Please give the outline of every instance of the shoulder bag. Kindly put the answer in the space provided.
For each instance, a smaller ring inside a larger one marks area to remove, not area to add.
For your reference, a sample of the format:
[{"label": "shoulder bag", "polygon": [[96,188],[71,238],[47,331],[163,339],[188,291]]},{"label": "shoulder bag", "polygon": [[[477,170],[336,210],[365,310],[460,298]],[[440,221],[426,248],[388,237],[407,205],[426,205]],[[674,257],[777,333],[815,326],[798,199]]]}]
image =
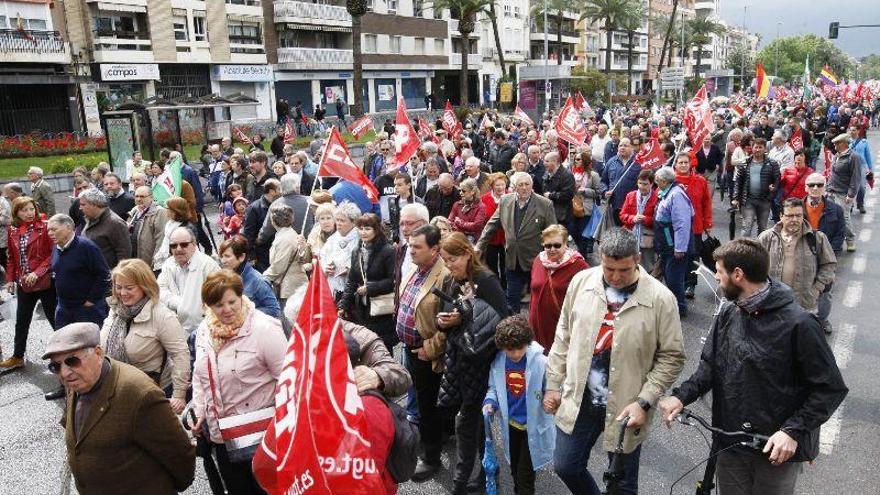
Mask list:
[{"label": "shoulder bag", "polygon": [[[394,291],[390,293],[371,297],[368,298],[369,308],[369,315],[372,317],[390,315],[394,313],[395,304],[394,297]],[[363,256],[359,255],[358,257],[364,283],[365,287],[367,284],[367,273],[364,264]]]}]

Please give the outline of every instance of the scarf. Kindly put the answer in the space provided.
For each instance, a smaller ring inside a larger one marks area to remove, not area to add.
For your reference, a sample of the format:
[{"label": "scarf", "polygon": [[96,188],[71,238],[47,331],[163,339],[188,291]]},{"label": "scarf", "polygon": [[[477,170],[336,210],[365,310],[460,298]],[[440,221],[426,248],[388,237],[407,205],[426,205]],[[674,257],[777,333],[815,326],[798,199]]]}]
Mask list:
[{"label": "scarf", "polygon": [[571,262],[583,257],[579,252],[569,248],[567,248],[558,262],[551,261],[548,257],[546,251],[541,251],[538,256],[538,258],[544,268],[549,272],[555,271]]},{"label": "scarf", "polygon": [[149,300],[149,297],[143,297],[140,301],[130,306],[119,303],[113,306],[114,314],[108,334],[105,351],[110,358],[126,363],[130,362],[125,347],[125,340],[132,321],[142,310]]},{"label": "scarf", "polygon": [[742,310],[750,314],[758,310],[760,306],[769,294],[770,284],[769,280],[764,286],[764,287],[758,290],[752,295],[745,298],[739,297],[735,303]]},{"label": "scarf", "polygon": [[211,343],[215,353],[218,353],[223,346],[231,339],[237,335],[240,329],[249,316],[254,310],[254,305],[246,296],[242,295],[242,304],[241,309],[235,320],[232,324],[226,325],[221,322],[210,307],[206,307],[205,316],[205,322],[210,333]]},{"label": "scarf", "polygon": [[[636,192],[637,214],[643,215],[646,208],[648,202],[651,196],[650,191],[647,195],[643,195],[637,188]],[[642,231],[643,223],[639,222],[634,224],[633,232],[637,240],[641,242],[642,235]]]}]

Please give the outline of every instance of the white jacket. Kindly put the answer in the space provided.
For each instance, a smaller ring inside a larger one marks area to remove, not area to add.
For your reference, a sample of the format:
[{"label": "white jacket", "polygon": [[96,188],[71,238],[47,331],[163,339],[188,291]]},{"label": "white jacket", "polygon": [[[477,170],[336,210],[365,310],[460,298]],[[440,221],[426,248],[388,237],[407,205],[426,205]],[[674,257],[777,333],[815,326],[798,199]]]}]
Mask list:
[{"label": "white jacket", "polygon": [[160,291],[160,300],[170,309],[175,312],[187,336],[197,329],[204,316],[204,307],[201,297],[202,284],[211,273],[219,271],[220,267],[215,260],[200,251],[196,251],[187,266],[187,273],[180,286],[177,282],[182,269],[173,257],[168,258],[163,264],[158,280]]}]

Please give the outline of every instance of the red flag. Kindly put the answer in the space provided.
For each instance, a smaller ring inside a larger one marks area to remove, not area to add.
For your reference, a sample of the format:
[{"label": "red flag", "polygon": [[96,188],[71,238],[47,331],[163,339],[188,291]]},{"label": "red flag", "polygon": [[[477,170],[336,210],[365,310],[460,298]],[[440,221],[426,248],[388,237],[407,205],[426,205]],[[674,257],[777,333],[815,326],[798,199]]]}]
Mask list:
[{"label": "red flag", "polygon": [[802,132],[800,127],[795,130],[790,139],[789,143],[793,150],[796,151],[803,149],[804,145]]},{"label": "red flag", "polygon": [[354,137],[359,140],[370,130],[375,130],[373,121],[367,114],[365,116],[352,123],[352,125],[349,130]]},{"label": "red flag", "polygon": [[287,117],[284,128],[284,135],[283,140],[284,144],[288,144],[294,142],[296,138],[296,134],[295,133],[289,117]]},{"label": "red flag", "polygon": [[423,140],[427,138],[431,139],[435,143],[439,144],[439,140],[437,136],[426,121],[420,118],[417,121],[419,126],[418,133],[419,137]]},{"label": "red flag", "polygon": [[386,492],[379,470],[371,455],[363,404],[358,393],[340,322],[337,318],[334,300],[322,271],[318,269],[314,273],[295,324],[276,390],[276,409],[275,416],[253,460],[253,470],[261,486],[272,495],[293,494],[327,495],[336,494],[372,495]]},{"label": "red flag", "polygon": [[486,127],[490,127],[494,126],[494,123],[489,119],[487,114],[484,114],[480,124],[480,130],[482,130],[486,128]]},{"label": "red flag", "polygon": [[462,126],[454,112],[451,103],[447,100],[445,109],[442,118],[442,123],[443,127],[451,137],[456,138],[463,132]]},{"label": "red flag", "polygon": [[580,91],[578,91],[575,96],[575,107],[580,111],[591,111],[591,107],[585,99]]},{"label": "red flag", "polygon": [[703,138],[714,130],[711,108],[708,101],[705,83],[700,89],[695,96],[687,105],[685,109],[684,123],[688,131],[692,146],[695,148],[701,146]]},{"label": "red flag", "polygon": [[655,137],[643,144],[641,149],[634,159],[636,163],[640,165],[642,169],[648,169],[652,170],[660,167],[666,163],[666,159],[658,139]]},{"label": "red flag", "polygon": [[514,116],[524,122],[531,127],[535,127],[535,123],[528,115],[525,111],[524,111],[517,105],[515,109]]},{"label": "red flag", "polygon": [[395,123],[395,131],[392,137],[396,150],[395,153],[395,163],[397,167],[404,165],[417,152],[420,145],[420,140],[407,115],[405,101],[403,97],[399,98]]},{"label": "red flag", "polygon": [[233,131],[240,142],[253,146],[253,142],[240,128],[236,126],[237,127],[233,127]]},{"label": "red flag", "polygon": [[301,112],[301,119],[304,125],[308,126],[309,124],[309,122],[306,116],[305,112]]},{"label": "red flag", "polygon": [[571,97],[569,97],[560,112],[555,128],[560,138],[574,145],[579,145],[583,143],[587,136],[588,132],[577,110],[574,106]]},{"label": "red flag", "polygon": [[832,169],[834,153],[827,148],[825,145],[822,146],[823,152],[824,171],[823,174],[826,178],[826,179],[830,178],[830,174]]},{"label": "red flag", "polygon": [[374,185],[358,166],[352,160],[348,149],[337,128],[334,126],[325,146],[317,172],[317,177],[333,176],[341,178],[353,183],[361,185],[369,199],[374,204],[378,203],[378,192]]}]

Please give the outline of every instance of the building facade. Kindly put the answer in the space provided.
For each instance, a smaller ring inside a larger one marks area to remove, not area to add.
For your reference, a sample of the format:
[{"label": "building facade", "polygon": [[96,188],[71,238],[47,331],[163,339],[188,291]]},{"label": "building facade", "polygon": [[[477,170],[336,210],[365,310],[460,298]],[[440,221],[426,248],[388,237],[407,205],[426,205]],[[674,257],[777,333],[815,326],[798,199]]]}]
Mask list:
[{"label": "building facade", "polygon": [[[610,52],[611,56],[611,72],[626,75],[631,73],[631,90],[633,94],[638,94],[650,86],[648,69],[649,21],[650,17],[646,16],[638,30],[634,31],[630,38],[630,33],[620,30],[612,31]],[[609,52],[607,44],[607,37],[604,32],[599,37],[599,69],[604,70]],[[627,88],[617,88],[618,92],[625,92]],[[629,60],[630,52],[632,56],[631,67]],[[647,0],[642,1],[647,5]]]}]

